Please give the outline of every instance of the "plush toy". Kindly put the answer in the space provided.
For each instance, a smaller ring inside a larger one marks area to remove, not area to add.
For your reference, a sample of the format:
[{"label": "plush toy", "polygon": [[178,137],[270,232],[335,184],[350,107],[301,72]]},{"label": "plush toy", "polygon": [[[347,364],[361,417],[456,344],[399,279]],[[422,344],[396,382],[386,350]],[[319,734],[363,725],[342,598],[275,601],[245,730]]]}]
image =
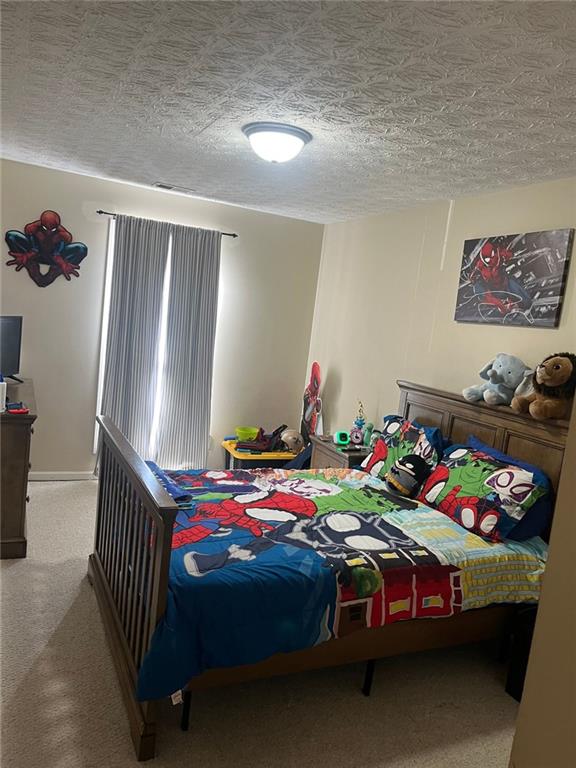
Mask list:
[{"label": "plush toy", "polygon": [[571,353],[557,353],[547,357],[537,367],[532,378],[533,391],[526,396],[517,394],[512,401],[511,406],[517,412],[529,412],[535,420],[558,419],[566,419],[570,417],[572,403],[576,389],[576,355]]},{"label": "plush toy", "polygon": [[495,358],[486,365],[479,373],[480,377],[485,380],[485,383],[468,387],[462,392],[464,398],[469,401],[483,400],[490,405],[509,405],[513,398],[517,387],[522,383],[527,375],[532,373],[531,369],[521,360],[517,357],[503,353],[498,353]]},{"label": "plush toy", "polygon": [[374,424],[371,422],[367,422],[364,428],[363,443],[366,447],[370,446],[371,438],[372,434],[374,430]]},{"label": "plush toy", "polygon": [[378,441],[382,436],[382,431],[378,429],[373,429],[370,435],[370,439],[368,445],[368,446],[372,451]]},{"label": "plush toy", "polygon": [[385,484],[390,492],[410,497],[415,496],[430,474],[432,470],[430,466],[421,456],[414,454],[409,454],[396,460],[385,475],[384,480]]}]

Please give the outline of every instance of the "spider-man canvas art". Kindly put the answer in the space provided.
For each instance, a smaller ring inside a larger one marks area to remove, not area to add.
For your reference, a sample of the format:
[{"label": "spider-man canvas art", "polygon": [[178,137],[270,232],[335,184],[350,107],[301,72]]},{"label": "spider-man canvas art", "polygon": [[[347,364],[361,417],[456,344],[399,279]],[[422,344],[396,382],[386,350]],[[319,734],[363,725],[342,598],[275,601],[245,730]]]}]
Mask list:
[{"label": "spider-man canvas art", "polygon": [[17,272],[25,269],[34,282],[40,287],[46,287],[62,275],[70,282],[72,276],[78,277],[80,264],[87,255],[87,246],[81,242],[73,242],[73,236],[61,223],[61,217],[56,211],[44,210],[38,219],[25,225],[24,231],[8,230],[4,236],[11,259],[6,262],[7,266],[14,266]]},{"label": "spider-man canvas art", "polygon": [[556,230],[496,236],[466,240],[464,246],[455,315],[456,321],[505,325],[544,327],[556,327],[559,321],[574,233],[572,229]]}]

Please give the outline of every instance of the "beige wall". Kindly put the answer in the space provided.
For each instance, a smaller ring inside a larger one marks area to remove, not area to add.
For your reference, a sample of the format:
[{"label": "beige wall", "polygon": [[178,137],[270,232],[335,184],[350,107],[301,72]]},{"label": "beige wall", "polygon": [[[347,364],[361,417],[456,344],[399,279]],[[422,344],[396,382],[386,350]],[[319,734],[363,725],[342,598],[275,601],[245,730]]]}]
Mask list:
[{"label": "beige wall", "polygon": [[34,378],[39,415],[33,441],[32,456],[33,470],[43,472],[81,472],[93,469],[92,447],[108,218],[96,215],[96,208],[197,226],[238,232],[238,240],[223,237],[220,304],[215,357],[212,428],[215,444],[209,460],[212,467],[222,462],[221,438],[238,424],[254,424],[272,428],[285,421],[296,427],[299,421],[323,227],[314,224],[144,188],[10,162],[2,162],[2,227],[20,229],[46,209],[57,210],[75,239],[85,242],[90,252],[81,267],[80,278],[68,283],[61,277],[51,286],[39,289],[25,273],[1,265],[1,313],[24,315],[21,374]]},{"label": "beige wall", "polygon": [[480,196],[456,199],[449,217],[450,203],[444,200],[395,213],[326,226],[309,358],[318,360],[323,370],[325,425],[330,430],[348,428],[357,411],[357,400],[362,399],[368,418],[373,419],[395,410],[399,401],[395,380],[399,377],[457,392],[478,380],[477,372],[498,352],[509,352],[534,365],[547,354],[557,351],[576,351],[576,303],[574,293],[576,266],[572,265],[559,329],[533,329],[460,324],[453,321],[463,240],[491,234],[541,230],[576,226],[576,178]]},{"label": "beige wall", "polygon": [[510,764],[512,768],[568,768],[576,765],[576,520],[574,506],[576,490],[576,413],[575,409],[567,442],[564,467],[558,493],[548,561],[542,591],[533,643],[517,725]]}]

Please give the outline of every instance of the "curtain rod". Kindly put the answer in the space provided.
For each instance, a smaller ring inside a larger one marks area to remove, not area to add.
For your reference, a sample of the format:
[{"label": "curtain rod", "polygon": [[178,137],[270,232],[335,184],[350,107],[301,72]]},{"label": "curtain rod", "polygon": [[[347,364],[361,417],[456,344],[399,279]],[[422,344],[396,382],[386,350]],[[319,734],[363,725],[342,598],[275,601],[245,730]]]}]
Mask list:
[{"label": "curtain rod", "polygon": [[[111,212],[105,211],[101,209],[96,210],[97,215],[106,215],[114,217],[116,217],[117,214],[115,212]],[[240,236],[236,233],[221,232],[222,235],[234,238],[238,238]]]}]

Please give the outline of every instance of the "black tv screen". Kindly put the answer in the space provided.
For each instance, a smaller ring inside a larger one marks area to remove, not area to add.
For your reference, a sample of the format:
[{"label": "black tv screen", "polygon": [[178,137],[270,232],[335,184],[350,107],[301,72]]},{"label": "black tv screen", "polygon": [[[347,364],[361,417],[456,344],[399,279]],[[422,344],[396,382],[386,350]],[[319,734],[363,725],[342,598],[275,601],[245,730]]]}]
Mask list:
[{"label": "black tv screen", "polygon": [[19,372],[20,362],[21,337],[22,327],[22,316],[0,316],[0,373],[4,376],[13,376]]}]

